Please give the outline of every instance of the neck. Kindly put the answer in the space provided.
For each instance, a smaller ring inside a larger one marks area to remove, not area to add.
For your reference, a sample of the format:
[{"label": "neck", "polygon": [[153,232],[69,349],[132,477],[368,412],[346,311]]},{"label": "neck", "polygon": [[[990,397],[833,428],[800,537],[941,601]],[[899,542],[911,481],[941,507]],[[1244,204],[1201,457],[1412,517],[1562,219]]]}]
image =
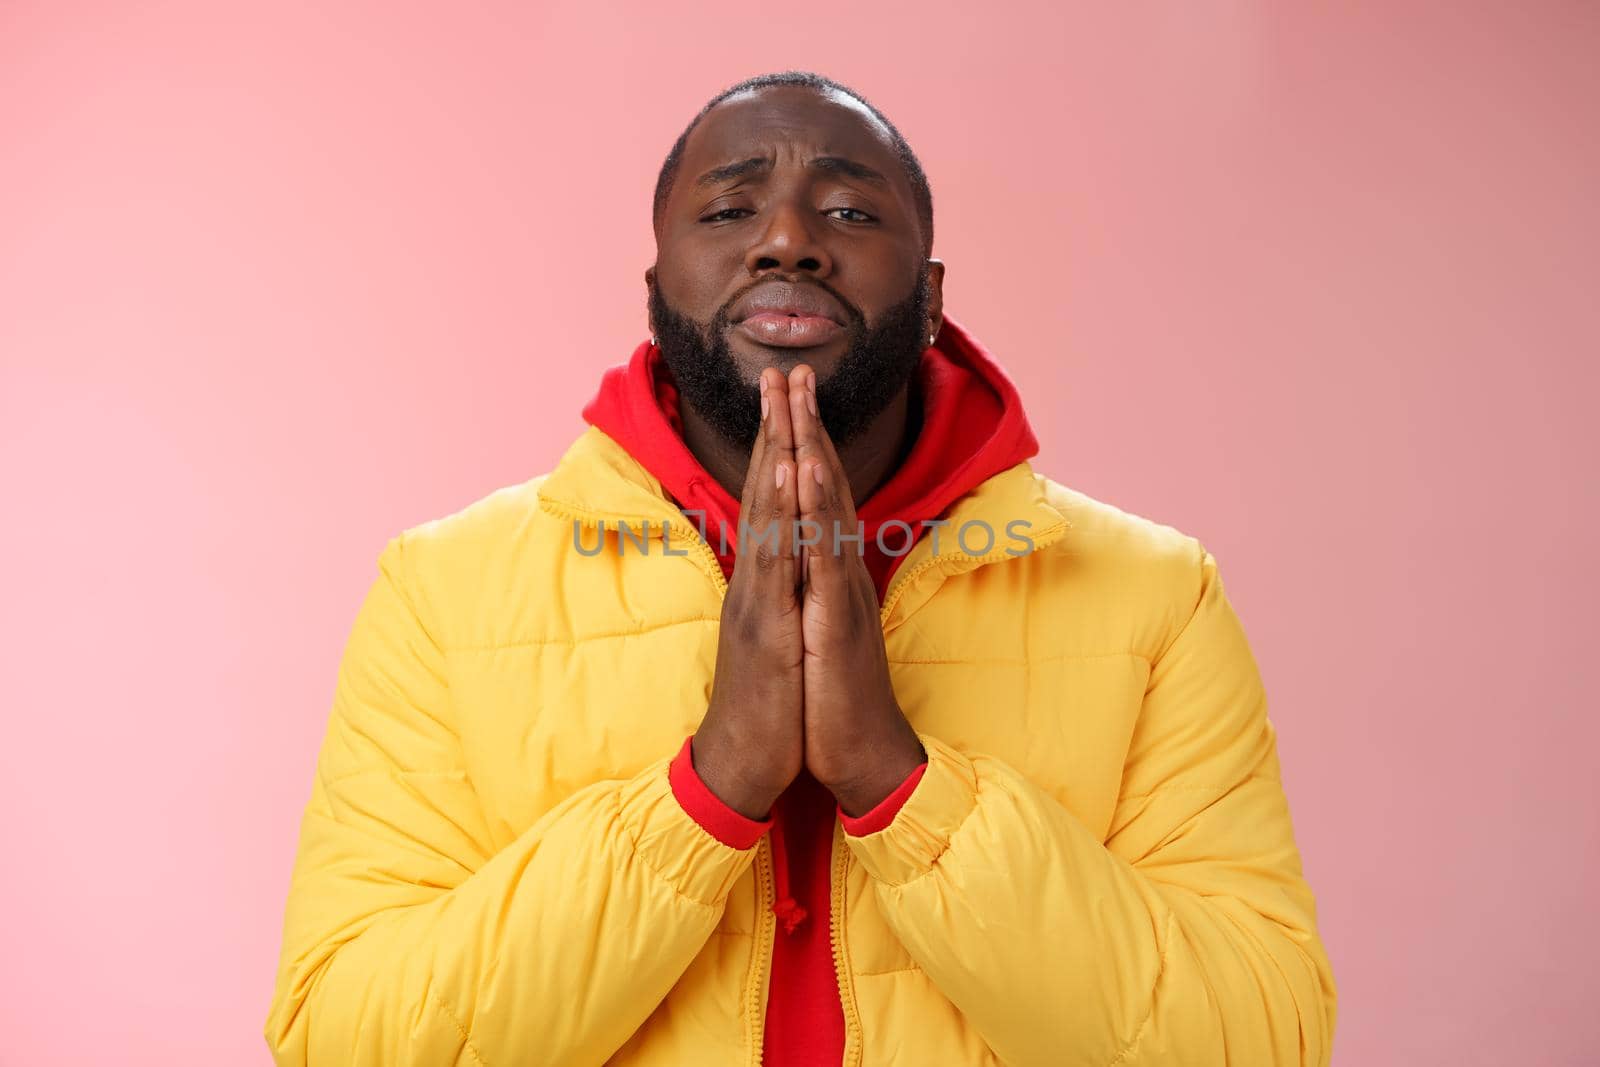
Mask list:
[{"label": "neck", "polygon": [[[856,438],[837,449],[855,503],[858,507],[891,476],[905,458],[920,428],[920,406],[910,385],[900,390],[889,403]],[[707,424],[688,403],[681,408],[685,444],[704,468],[736,500],[741,500],[751,454],[731,444]]]}]

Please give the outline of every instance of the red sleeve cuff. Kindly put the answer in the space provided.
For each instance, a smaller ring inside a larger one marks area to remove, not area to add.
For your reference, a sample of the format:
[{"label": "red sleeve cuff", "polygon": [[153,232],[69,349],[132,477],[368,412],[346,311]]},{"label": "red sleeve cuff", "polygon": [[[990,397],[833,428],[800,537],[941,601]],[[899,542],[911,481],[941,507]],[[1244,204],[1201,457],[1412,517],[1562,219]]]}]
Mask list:
[{"label": "red sleeve cuff", "polygon": [[839,807],[837,811],[838,817],[846,832],[855,837],[865,836],[886,829],[893,821],[898,812],[914,791],[929,764],[925,761],[912,771],[900,785],[876,806],[858,817],[850,817]]},{"label": "red sleeve cuff", "polygon": [[669,765],[669,781],[673,794],[685,812],[711,836],[728,847],[743,850],[753,847],[760,838],[774,824],[771,817],[764,820],[749,819],[729,806],[714,794],[699,776],[692,763],[692,734]]}]

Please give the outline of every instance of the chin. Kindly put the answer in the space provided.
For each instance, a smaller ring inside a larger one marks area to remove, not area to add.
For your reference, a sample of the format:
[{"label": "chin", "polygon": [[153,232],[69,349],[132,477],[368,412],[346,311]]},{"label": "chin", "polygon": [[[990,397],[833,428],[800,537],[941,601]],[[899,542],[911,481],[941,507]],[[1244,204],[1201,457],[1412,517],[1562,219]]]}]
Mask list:
[{"label": "chin", "polygon": [[774,367],[786,374],[799,363],[806,363],[816,373],[819,383],[827,379],[840,363],[848,347],[848,342],[805,348],[779,347],[762,345],[734,336],[730,341],[729,350],[743,380],[754,386],[758,385],[762,371],[769,367]]}]

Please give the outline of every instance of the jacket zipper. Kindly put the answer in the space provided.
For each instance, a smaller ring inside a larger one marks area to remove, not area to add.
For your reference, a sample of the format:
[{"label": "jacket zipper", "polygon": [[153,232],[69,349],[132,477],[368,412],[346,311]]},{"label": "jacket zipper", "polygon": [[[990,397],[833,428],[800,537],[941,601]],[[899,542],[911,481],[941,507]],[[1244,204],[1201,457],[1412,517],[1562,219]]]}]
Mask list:
[{"label": "jacket zipper", "polygon": [[835,819],[832,843],[830,906],[830,941],[835,967],[836,980],[846,1025],[843,1067],[853,1067],[861,1062],[862,1042],[860,1022],[849,967],[844,928],[847,879],[851,856],[843,838],[843,828]]},{"label": "jacket zipper", "polygon": [[748,993],[748,1017],[752,1020],[750,1037],[752,1050],[750,1062],[753,1067],[760,1067],[764,1053],[764,1035],[767,989],[770,978],[770,968],[775,938],[776,918],[772,910],[775,894],[770,836],[763,836],[758,843],[755,859],[757,891],[756,931],[754,936],[755,948],[752,965],[752,978]]}]

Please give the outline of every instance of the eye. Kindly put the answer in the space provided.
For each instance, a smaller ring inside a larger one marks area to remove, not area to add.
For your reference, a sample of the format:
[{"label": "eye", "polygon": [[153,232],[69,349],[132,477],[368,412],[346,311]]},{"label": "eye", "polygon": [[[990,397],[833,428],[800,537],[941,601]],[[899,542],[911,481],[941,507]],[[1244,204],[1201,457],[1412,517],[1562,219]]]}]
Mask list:
[{"label": "eye", "polygon": [[748,208],[725,208],[702,217],[699,221],[707,223],[730,221],[747,216],[752,213]]},{"label": "eye", "polygon": [[859,209],[848,207],[838,207],[823,212],[832,217],[838,218],[842,221],[858,223],[876,221],[875,217]]}]

